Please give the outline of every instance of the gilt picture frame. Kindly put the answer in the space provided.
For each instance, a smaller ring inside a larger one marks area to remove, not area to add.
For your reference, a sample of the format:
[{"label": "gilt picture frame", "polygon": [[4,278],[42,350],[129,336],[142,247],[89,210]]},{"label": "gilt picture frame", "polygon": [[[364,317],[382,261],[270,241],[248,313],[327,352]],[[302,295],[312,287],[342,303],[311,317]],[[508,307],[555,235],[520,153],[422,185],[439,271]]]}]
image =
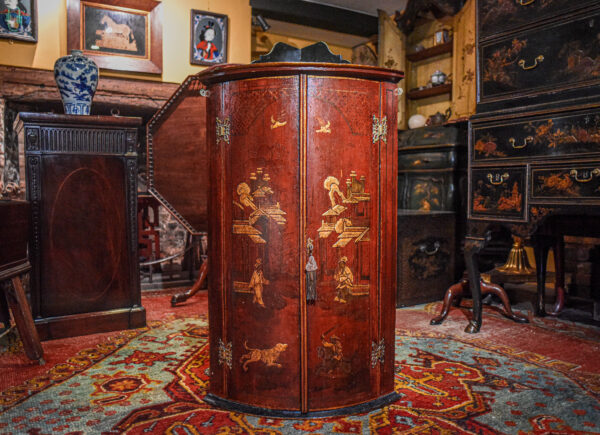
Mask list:
[{"label": "gilt picture frame", "polygon": [[191,10],[190,33],[190,63],[194,65],[203,65],[208,66],[226,63],[228,56],[228,16],[211,12],[196,10]]},{"label": "gilt picture frame", "polygon": [[0,38],[29,42],[37,42],[37,0],[0,0]]},{"label": "gilt picture frame", "polygon": [[94,60],[99,68],[120,71],[126,71],[158,74],[162,74],[162,3],[155,0],[67,0],[67,48],[69,53],[72,49],[82,50],[84,54]]}]

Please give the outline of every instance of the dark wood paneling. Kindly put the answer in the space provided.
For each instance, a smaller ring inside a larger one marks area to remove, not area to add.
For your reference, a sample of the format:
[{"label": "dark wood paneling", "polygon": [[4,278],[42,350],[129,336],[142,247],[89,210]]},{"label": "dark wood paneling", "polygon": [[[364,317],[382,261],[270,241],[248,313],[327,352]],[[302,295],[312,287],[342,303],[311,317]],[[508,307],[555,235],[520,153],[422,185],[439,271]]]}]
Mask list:
[{"label": "dark wood paneling", "polygon": [[206,105],[208,94],[203,85],[193,77],[189,77],[180,87],[173,96],[148,124],[147,157],[147,171],[150,191],[193,235],[207,230],[208,172],[208,148],[206,140]]},{"label": "dark wood paneling", "polygon": [[[155,110],[161,107],[177,89],[177,84],[157,81],[102,77],[94,96],[94,106],[103,105],[110,107],[115,107],[133,109],[146,109]],[[28,68],[5,66],[0,65],[0,95],[7,100],[29,103],[62,102],[52,71]]]}]

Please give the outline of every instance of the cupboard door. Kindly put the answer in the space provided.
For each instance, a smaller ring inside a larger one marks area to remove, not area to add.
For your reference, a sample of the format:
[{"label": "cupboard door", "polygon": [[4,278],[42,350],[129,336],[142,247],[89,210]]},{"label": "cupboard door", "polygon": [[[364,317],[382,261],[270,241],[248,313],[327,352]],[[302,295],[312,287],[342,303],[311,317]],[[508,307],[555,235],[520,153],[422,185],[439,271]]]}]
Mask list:
[{"label": "cupboard door", "polygon": [[220,172],[229,178],[220,181],[223,200],[220,205],[226,210],[221,245],[226,246],[227,264],[220,267],[224,281],[226,308],[225,326],[227,338],[226,346],[231,346],[231,363],[227,398],[234,401],[272,409],[298,409],[300,402],[300,341],[298,330],[300,319],[299,296],[300,280],[298,254],[299,179],[298,168],[299,119],[298,112],[298,77],[282,77],[276,78],[234,81],[223,84],[222,114],[217,115],[217,143],[229,156],[222,161],[230,164]]},{"label": "cupboard door", "polygon": [[[306,158],[306,199],[300,198],[306,213],[304,247],[308,238],[312,238],[316,285],[313,292],[307,275],[306,297],[307,301],[307,319],[301,330],[306,336],[306,377],[307,401],[304,405],[311,411],[330,408],[332,402],[338,407],[349,406],[370,400],[378,391],[378,360],[372,365],[372,346],[378,344],[378,268],[380,207],[379,188],[379,141],[374,141],[374,117],[380,121],[380,83],[358,79],[326,78],[308,76],[301,92],[306,92],[306,154],[300,156]],[[387,122],[388,128],[395,129],[394,119]]]},{"label": "cupboard door", "polygon": [[[131,291],[131,257],[128,252],[125,163],[120,156],[98,156],[67,154],[42,155],[40,161],[40,188],[43,193],[41,202],[40,225],[40,272],[39,294],[40,308],[35,317],[46,318],[129,307],[136,303]],[[30,162],[37,157],[30,157]]]}]

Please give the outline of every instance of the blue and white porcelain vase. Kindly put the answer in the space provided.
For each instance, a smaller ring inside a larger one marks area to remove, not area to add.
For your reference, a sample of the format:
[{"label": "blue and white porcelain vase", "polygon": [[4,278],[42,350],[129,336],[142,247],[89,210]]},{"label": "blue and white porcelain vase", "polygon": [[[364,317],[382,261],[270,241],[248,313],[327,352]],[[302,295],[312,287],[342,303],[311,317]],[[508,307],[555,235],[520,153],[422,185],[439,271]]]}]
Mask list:
[{"label": "blue and white porcelain vase", "polygon": [[54,76],[60,92],[63,103],[65,114],[82,115],[89,115],[93,96],[96,90],[98,82],[98,68],[94,61],[83,55],[81,50],[72,50],[70,55],[60,58],[55,62],[54,69]]}]

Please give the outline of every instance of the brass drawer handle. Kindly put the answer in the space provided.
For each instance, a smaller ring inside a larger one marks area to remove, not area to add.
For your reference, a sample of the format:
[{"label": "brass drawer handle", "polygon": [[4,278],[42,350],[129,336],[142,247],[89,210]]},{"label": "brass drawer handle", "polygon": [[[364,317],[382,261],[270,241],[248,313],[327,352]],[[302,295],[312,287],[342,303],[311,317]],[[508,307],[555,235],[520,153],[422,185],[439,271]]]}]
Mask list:
[{"label": "brass drawer handle", "polygon": [[544,60],[544,56],[543,55],[539,55],[535,58],[533,66],[525,66],[526,61],[523,59],[519,60],[518,65],[524,70],[530,70],[535,68]]},{"label": "brass drawer handle", "polygon": [[521,145],[517,145],[516,143],[516,139],[514,138],[509,138],[509,142],[514,149],[521,149],[526,147],[529,143],[533,142],[534,139],[533,136],[527,136],[524,140],[523,144]]},{"label": "brass drawer handle", "polygon": [[426,244],[422,244],[418,247],[420,251],[430,256],[435,255],[439,250],[441,245],[439,241],[435,241],[433,245],[434,249],[432,250],[428,250]]},{"label": "brass drawer handle", "polygon": [[579,178],[579,171],[576,169],[572,169],[570,172],[570,176],[574,178],[577,182],[584,183],[591,181],[595,176],[599,176],[600,174],[600,169],[598,168],[592,169],[594,170],[589,171],[589,176],[585,178]]},{"label": "brass drawer handle", "polygon": [[516,0],[516,2],[518,5],[525,6],[529,5],[535,2],[535,0]]},{"label": "brass drawer handle", "polygon": [[494,177],[492,173],[488,173],[487,176],[487,177],[489,181],[492,185],[498,185],[502,184],[505,180],[506,179],[508,179],[509,175],[508,173],[504,173],[499,176],[499,181],[494,181]]}]

